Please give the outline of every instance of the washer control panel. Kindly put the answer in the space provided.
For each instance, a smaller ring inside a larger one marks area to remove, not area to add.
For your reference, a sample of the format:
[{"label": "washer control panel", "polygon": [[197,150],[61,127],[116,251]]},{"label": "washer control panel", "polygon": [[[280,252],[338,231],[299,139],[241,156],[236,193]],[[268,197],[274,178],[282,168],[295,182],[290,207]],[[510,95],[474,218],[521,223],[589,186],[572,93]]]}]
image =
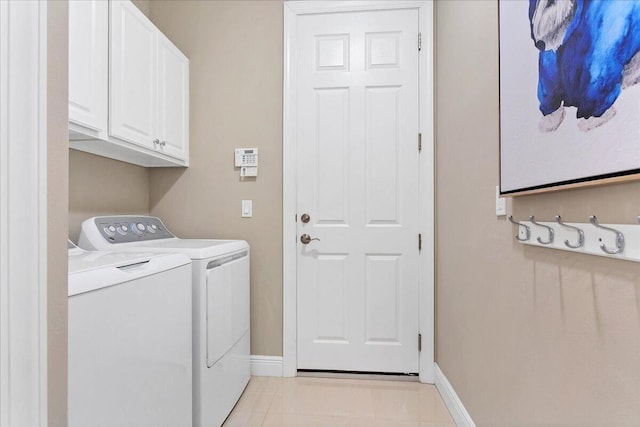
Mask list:
[{"label": "washer control panel", "polygon": [[142,216],[104,216],[95,218],[95,226],[105,240],[111,243],[123,243],[145,241],[176,237],[168,231],[160,219],[156,217]]}]

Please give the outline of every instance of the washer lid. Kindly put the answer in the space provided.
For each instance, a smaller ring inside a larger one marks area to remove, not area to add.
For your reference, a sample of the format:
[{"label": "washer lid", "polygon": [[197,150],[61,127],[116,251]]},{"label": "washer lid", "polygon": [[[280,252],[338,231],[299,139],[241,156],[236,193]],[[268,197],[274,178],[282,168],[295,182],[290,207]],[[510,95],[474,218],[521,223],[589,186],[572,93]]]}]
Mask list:
[{"label": "washer lid", "polygon": [[194,260],[213,258],[225,255],[234,252],[249,249],[248,243],[242,240],[191,239],[169,238],[171,239],[161,239],[155,240],[112,245],[113,250],[130,252],[133,251],[139,251],[159,253],[175,252],[183,254]]},{"label": "washer lid", "polygon": [[192,262],[184,255],[176,254],[134,253],[120,253],[100,251],[87,251],[77,248],[69,249],[69,271],[68,296],[79,294],[127,282],[189,264]]}]

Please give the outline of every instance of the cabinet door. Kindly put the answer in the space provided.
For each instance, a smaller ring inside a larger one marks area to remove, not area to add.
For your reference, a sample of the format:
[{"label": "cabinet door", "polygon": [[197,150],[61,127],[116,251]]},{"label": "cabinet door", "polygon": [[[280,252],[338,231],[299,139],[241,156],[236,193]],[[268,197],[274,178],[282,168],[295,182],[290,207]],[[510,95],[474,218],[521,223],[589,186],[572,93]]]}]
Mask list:
[{"label": "cabinet door", "polygon": [[156,87],[156,42],[158,31],[148,19],[134,4],[128,1],[110,1],[111,8],[110,37],[110,101],[109,132],[111,136],[149,148],[154,149],[154,139],[159,138],[156,132],[155,116],[156,102],[154,98]]},{"label": "cabinet door", "polygon": [[107,126],[108,68],[107,69],[108,51],[108,2],[97,0],[90,1],[82,0],[71,0],[69,4],[69,121],[73,124],[82,126],[84,131],[98,137],[106,137]]},{"label": "cabinet door", "polygon": [[158,36],[158,132],[160,136],[160,150],[166,154],[184,160],[188,160],[189,148],[189,60],[161,32]]}]

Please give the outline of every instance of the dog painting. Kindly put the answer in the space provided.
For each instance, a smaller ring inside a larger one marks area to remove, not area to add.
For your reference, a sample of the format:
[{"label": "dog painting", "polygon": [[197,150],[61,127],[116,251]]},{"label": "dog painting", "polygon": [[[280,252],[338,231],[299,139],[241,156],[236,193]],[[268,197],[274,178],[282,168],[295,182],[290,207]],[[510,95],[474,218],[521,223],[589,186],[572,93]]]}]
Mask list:
[{"label": "dog painting", "polygon": [[637,84],[640,78],[640,2],[629,0],[529,0],[529,18],[531,25],[531,38],[539,52],[539,77],[537,94],[543,116],[540,122],[540,130],[547,132],[556,130],[563,121],[567,107],[575,107],[580,129],[586,131],[604,124],[615,115],[614,103],[624,88]]},{"label": "dog painting", "polygon": [[500,120],[500,166],[501,192],[506,194],[597,181],[601,179],[622,176],[640,176],[640,0],[499,0]]}]

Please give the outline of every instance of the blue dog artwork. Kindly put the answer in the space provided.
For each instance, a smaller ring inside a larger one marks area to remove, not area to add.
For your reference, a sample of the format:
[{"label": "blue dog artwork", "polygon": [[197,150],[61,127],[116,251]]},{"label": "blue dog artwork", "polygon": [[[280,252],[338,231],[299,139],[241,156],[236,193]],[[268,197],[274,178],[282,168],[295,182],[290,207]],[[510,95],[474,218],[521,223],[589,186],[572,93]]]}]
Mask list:
[{"label": "blue dog artwork", "polygon": [[537,125],[542,132],[553,132],[562,124],[567,107],[575,107],[579,130],[586,132],[605,124],[616,115],[615,104],[623,89],[640,83],[640,0],[529,0],[529,17],[531,37],[535,46],[539,51],[537,96],[542,117]]}]

